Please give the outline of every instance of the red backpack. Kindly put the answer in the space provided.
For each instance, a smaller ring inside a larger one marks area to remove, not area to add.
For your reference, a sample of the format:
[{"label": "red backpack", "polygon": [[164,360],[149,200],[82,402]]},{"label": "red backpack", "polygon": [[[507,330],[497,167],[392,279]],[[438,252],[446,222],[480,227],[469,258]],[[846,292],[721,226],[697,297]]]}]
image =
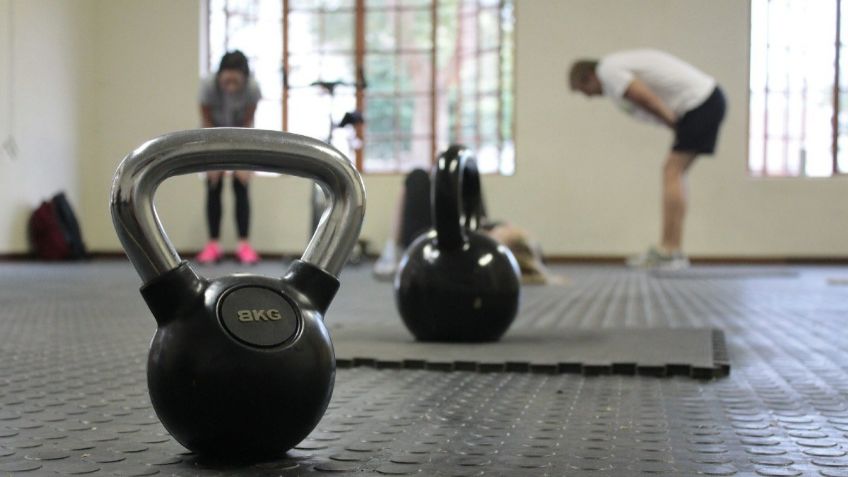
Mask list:
[{"label": "red backpack", "polygon": [[44,201],[31,215],[28,226],[30,245],[37,258],[44,260],[63,260],[69,258],[71,251],[70,246],[58,214],[52,201]]}]

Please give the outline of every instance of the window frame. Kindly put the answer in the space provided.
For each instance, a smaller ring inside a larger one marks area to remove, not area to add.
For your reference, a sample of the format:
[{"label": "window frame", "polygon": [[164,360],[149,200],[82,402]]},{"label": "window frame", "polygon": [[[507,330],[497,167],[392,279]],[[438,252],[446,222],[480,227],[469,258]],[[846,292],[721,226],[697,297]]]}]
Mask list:
[{"label": "window frame", "polygon": [[[429,0],[418,5],[367,6],[367,0],[353,0],[352,5],[329,10],[323,3],[316,6],[295,7],[292,0],[281,0],[281,44],[282,54],[280,59],[282,92],[280,101],[281,129],[288,132],[290,122],[292,91],[299,86],[290,84],[292,45],[289,25],[291,13],[313,12],[320,15],[344,12],[353,13],[353,65],[355,78],[355,109],[364,113],[368,99],[385,93],[369,93],[364,85],[367,80],[366,57],[371,51],[366,43],[368,11],[391,11],[399,23],[398,14],[409,10],[429,11],[430,23],[429,47],[415,52],[429,56],[429,84],[426,91],[399,91],[396,83],[393,97],[400,99],[424,94],[429,97],[429,110],[420,114],[429,114],[429,129],[415,135],[418,140],[429,142],[429,164],[433,165],[439,152],[440,127],[444,127],[447,132],[445,139],[464,136],[457,131],[448,131],[446,125],[440,124],[439,97],[448,92],[439,88],[438,74],[439,48],[439,13],[443,0]],[[484,5],[484,0],[464,0],[457,3],[458,15],[469,8],[478,14],[482,7],[497,13],[497,43],[493,49],[497,57],[497,87],[493,90],[480,93],[480,68],[478,68],[475,88],[476,130],[472,140],[468,139],[468,146],[476,149],[481,143],[480,99],[491,97],[497,102],[496,137],[498,153],[497,166],[490,174],[509,175],[514,173],[515,166],[513,157],[510,170],[505,172],[503,152],[507,146],[514,150],[515,44],[514,34],[509,44],[513,52],[508,58],[513,62],[506,77],[505,62],[504,20],[502,14],[507,6],[514,9],[514,0],[502,0]],[[402,140],[413,137],[414,132],[398,131],[373,133],[387,138],[393,143],[395,162],[384,169],[368,169],[365,164],[370,135],[366,124],[355,125],[355,136],[362,146],[354,150],[352,159],[357,169],[365,175],[395,175],[408,173],[408,164],[401,159]],[[211,0],[202,1],[203,24],[201,28],[205,44],[201,49],[202,60],[208,66],[207,70],[212,68],[210,28],[211,20]],[[448,105],[447,117],[457,114],[456,126],[462,126],[462,99],[457,106]],[[482,59],[479,38],[473,55],[469,61],[478,62]],[[397,62],[404,53],[399,41],[394,51],[389,53]],[[512,101],[511,117],[505,118],[505,100]],[[504,127],[508,127],[510,144],[506,143]],[[396,108],[393,114],[395,123],[399,113]],[[505,86],[505,78],[509,78],[509,90]],[[479,37],[481,28],[477,23],[476,30]]]},{"label": "window frame", "polygon": [[[746,169],[749,177],[757,178],[804,179],[824,179],[848,176],[848,165],[840,169],[840,152],[839,148],[840,130],[839,114],[848,112],[848,106],[840,102],[840,95],[848,92],[842,88],[840,82],[844,80],[839,72],[846,60],[842,58],[842,16],[843,0],[832,0],[835,6],[834,52],[833,59],[834,75],[832,89],[832,98],[830,126],[830,168],[829,175],[807,175],[803,166],[796,174],[788,169],[788,161],[784,158],[781,172],[769,172],[769,140],[775,136],[769,132],[769,96],[785,92],[769,90],[768,54],[772,47],[769,41],[768,32],[770,26],[767,14],[764,25],[766,40],[765,49],[762,53],[765,57],[765,81],[763,89],[754,90],[751,84],[754,49],[754,24],[753,5],[756,0],[750,0],[749,5],[749,24],[748,79],[748,111]],[[752,133],[755,115],[763,115],[762,124],[762,166],[755,169],[752,165],[752,146],[754,139]],[[784,147],[787,148],[793,133],[800,133],[799,139],[804,142],[808,128],[807,119],[803,118],[799,130],[790,130],[788,126],[781,139]],[[809,100],[806,82],[801,92],[802,111],[806,111],[806,106]],[[755,95],[763,95],[763,106],[755,110],[752,99]],[[842,154],[842,160],[848,163],[848,148]],[[787,109],[792,96],[788,89],[785,93],[787,100]],[[786,113],[783,119],[788,125],[791,116]],[[766,0],[767,13],[771,0]]]}]

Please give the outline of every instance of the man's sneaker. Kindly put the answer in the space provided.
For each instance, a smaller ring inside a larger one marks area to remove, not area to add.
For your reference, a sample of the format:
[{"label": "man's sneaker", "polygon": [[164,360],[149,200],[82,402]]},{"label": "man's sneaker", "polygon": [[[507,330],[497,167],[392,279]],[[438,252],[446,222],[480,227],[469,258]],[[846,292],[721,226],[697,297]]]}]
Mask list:
[{"label": "man's sneaker", "polygon": [[667,258],[663,258],[656,268],[660,270],[673,271],[683,270],[690,267],[690,262],[687,256],[678,251],[672,254]]},{"label": "man's sneaker", "polygon": [[210,241],[196,257],[196,261],[200,264],[205,265],[219,262],[223,258],[223,253],[217,241]]},{"label": "man's sneaker", "polygon": [[650,247],[647,251],[639,255],[631,257],[627,259],[627,266],[634,268],[640,268],[666,270],[673,271],[688,268],[690,264],[689,259],[681,252],[677,252],[670,254],[665,253],[654,247]]},{"label": "man's sneaker", "polygon": [[399,256],[398,258],[397,247],[393,240],[388,240],[384,248],[374,266],[373,273],[374,277],[380,281],[389,281],[393,279],[398,266]]},{"label": "man's sneaker", "polygon": [[257,264],[260,258],[258,254],[251,246],[247,241],[243,241],[239,243],[236,252],[236,258],[241,264],[250,265]]}]

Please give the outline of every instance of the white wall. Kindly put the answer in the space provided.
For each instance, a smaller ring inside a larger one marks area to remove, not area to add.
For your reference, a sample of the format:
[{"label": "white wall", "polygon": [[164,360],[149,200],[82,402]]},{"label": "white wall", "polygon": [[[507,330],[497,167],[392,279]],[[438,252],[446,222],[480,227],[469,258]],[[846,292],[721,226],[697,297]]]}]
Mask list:
[{"label": "white wall", "polygon": [[[485,177],[484,184],[492,215],[516,222],[536,234],[550,255],[619,255],[636,251],[655,241],[659,228],[659,168],[672,139],[666,131],[636,123],[602,100],[589,100],[570,93],[564,81],[571,60],[636,46],[654,46],[677,54],[719,78],[731,105],[716,158],[699,161],[692,174],[692,199],[687,241],[689,252],[699,256],[848,256],[847,179],[751,180],[746,173],[748,1],[732,0],[517,0],[516,130],[517,174],[511,177]],[[109,181],[121,157],[145,140],[167,131],[198,126],[196,99],[199,45],[199,0],[91,0],[90,23],[92,88],[83,96],[89,126],[81,134],[85,151],[81,181],[83,230],[92,249],[119,250],[107,211]],[[308,189],[300,180],[259,178],[254,183],[254,240],[260,251],[293,252],[303,249],[308,218]],[[157,201],[163,221],[178,249],[198,249],[205,238],[202,182],[195,176],[175,179],[163,185]],[[363,236],[379,244],[385,239],[400,183],[399,176],[365,177],[369,204]],[[70,47],[53,27],[49,34],[55,48],[45,53],[55,59]],[[225,203],[224,239],[233,242],[232,208]],[[55,11],[71,26],[78,14],[65,6]],[[71,124],[59,135],[71,142],[81,132]],[[32,85],[34,96],[59,93]],[[73,95],[54,98],[52,102],[79,103]],[[41,11],[57,2],[39,1],[15,3],[37,4]]]},{"label": "white wall", "polygon": [[87,32],[90,28],[89,3],[84,1],[70,2],[59,0],[0,0],[0,143],[12,139],[17,146],[15,158],[0,147],[0,253],[19,253],[27,250],[26,225],[29,213],[40,202],[60,190],[66,190],[73,204],[79,204],[82,142],[85,135],[87,105],[83,102],[87,85],[88,47]]},{"label": "white wall", "polygon": [[[517,45],[517,144],[519,172],[514,179],[491,180],[488,188],[495,210],[507,217],[528,217],[521,220],[542,239],[549,252],[571,254],[625,254],[657,239],[659,227],[659,167],[671,140],[667,132],[634,122],[603,100],[590,100],[565,92],[564,73],[573,58],[646,45],[661,48],[688,60],[716,77],[724,88],[729,100],[729,111],[716,157],[697,162],[691,176],[691,204],[686,245],[692,255],[754,256],[768,255],[787,256],[848,255],[848,200],[848,178],[772,180],[750,179],[746,173],[747,127],[747,81],[749,2],[738,0],[578,0],[539,2],[518,0]],[[516,197],[516,190],[531,191],[532,197]]]},{"label": "white wall", "polygon": [[[93,129],[89,132],[95,139],[85,159],[83,206],[84,211],[83,228],[89,247],[95,250],[120,250],[108,210],[109,190],[113,175],[121,159],[134,148],[150,138],[171,131],[197,127],[196,92],[198,85],[199,1],[146,0],[142,2],[130,0],[95,0],[93,38],[95,63],[91,65],[95,86],[88,101],[91,106]],[[178,178],[166,183],[159,194],[159,203],[174,203],[179,205],[160,209],[170,234],[179,246],[197,246],[202,234],[195,236],[191,233],[202,225],[200,204],[201,190],[197,181],[190,178]],[[170,222],[175,214],[181,214],[175,224]]]}]

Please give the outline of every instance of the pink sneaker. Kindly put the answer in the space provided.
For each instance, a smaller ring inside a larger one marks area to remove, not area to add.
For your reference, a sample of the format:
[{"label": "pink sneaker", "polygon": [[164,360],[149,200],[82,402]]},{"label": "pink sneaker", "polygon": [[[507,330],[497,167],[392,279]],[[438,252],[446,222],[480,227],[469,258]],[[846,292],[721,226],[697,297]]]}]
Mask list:
[{"label": "pink sneaker", "polygon": [[247,241],[241,241],[238,246],[236,252],[236,257],[238,261],[242,264],[251,265],[255,264],[260,260],[259,256],[256,252]]},{"label": "pink sneaker", "polygon": [[204,265],[218,262],[223,258],[223,254],[219,245],[217,241],[210,241],[198,255],[197,254],[196,260],[198,263]]}]

